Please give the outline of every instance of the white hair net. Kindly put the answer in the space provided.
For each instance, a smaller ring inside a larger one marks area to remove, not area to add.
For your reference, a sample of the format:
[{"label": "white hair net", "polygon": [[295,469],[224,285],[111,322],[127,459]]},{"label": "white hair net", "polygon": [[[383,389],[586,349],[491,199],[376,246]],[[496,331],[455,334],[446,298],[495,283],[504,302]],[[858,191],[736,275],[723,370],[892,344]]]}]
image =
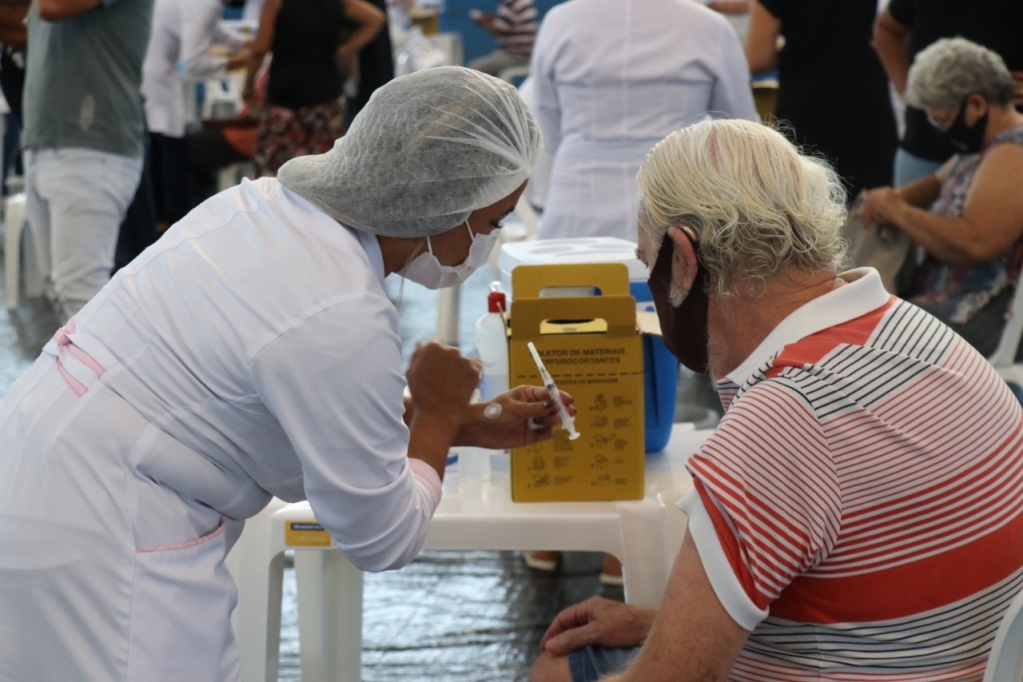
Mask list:
[{"label": "white hair net", "polygon": [[472,211],[490,205],[507,196],[525,182],[541,155],[541,133],[535,120],[513,86],[501,80],[463,67],[442,67],[401,76],[376,91],[345,135],[325,154],[295,158],[280,167],[278,181],[347,226],[385,236],[420,237],[444,232],[464,222]]}]

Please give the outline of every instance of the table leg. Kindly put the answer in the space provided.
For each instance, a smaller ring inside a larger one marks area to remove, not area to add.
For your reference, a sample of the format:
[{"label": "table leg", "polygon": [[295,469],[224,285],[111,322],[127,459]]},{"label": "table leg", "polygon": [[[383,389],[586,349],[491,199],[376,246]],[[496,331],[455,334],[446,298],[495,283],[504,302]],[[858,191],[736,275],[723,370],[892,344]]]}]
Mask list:
[{"label": "table leg", "polygon": [[457,347],[459,340],[460,289],[460,285],[456,286],[445,288],[438,291],[438,308],[437,335],[443,343]]},{"label": "table leg", "polygon": [[[279,553],[265,560],[253,560],[238,566],[240,574],[237,582],[241,585],[235,623],[243,682],[277,682],[280,644],[282,590],[284,563],[284,553]],[[257,588],[265,585],[265,590]]]},{"label": "table leg", "polygon": [[363,575],[336,549],[310,549],[295,551],[295,565],[297,586],[301,669],[303,682],[358,682],[361,677],[362,618],[363,596]]},{"label": "table leg", "polygon": [[624,550],[622,559],[625,598],[628,603],[640,606],[658,606],[661,602],[677,547],[672,546],[666,514],[669,510],[661,503],[646,500],[638,502],[622,502],[617,505],[620,516]]}]

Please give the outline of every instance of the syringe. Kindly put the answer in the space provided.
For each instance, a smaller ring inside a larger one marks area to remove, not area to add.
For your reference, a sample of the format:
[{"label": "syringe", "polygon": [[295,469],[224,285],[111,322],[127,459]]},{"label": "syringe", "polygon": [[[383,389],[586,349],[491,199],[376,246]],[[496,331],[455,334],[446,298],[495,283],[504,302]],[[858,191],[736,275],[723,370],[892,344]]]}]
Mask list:
[{"label": "syringe", "polygon": [[532,341],[526,343],[540,373],[541,378],[550,397],[556,406],[561,422],[563,428],[569,432],[569,440],[574,440],[580,437],[581,433],[577,432],[574,426],[574,417],[570,416],[564,403],[561,397],[558,389],[549,373],[546,369]]}]

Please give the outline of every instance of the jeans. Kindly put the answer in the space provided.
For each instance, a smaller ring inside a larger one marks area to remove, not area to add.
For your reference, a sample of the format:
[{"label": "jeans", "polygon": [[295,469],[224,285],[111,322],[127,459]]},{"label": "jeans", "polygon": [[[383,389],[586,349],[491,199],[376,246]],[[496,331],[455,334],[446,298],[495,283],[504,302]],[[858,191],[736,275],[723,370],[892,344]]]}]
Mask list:
[{"label": "jeans", "polygon": [[188,211],[187,184],[186,137],[174,137],[150,132],[151,176],[155,192],[157,220],[169,227],[183,218]]},{"label": "jeans", "polygon": [[640,647],[622,648],[610,648],[598,646],[586,646],[569,653],[568,658],[569,669],[572,682],[594,682],[607,675],[624,670],[639,652]]},{"label": "jeans", "polygon": [[936,172],[944,164],[916,156],[899,147],[896,153],[894,164],[894,181],[895,187],[901,187],[921,178]]},{"label": "jeans", "polygon": [[41,273],[64,321],[76,314],[110,279],[119,228],[138,185],[144,160],[83,148],[25,150],[24,156],[28,218],[36,246]]},{"label": "jeans", "polygon": [[133,260],[158,239],[157,226],[157,213],[155,193],[152,176],[151,152],[148,136],[143,138],[145,154],[140,180],[133,198],[126,211],[124,219],[121,223],[115,253],[113,274]]}]

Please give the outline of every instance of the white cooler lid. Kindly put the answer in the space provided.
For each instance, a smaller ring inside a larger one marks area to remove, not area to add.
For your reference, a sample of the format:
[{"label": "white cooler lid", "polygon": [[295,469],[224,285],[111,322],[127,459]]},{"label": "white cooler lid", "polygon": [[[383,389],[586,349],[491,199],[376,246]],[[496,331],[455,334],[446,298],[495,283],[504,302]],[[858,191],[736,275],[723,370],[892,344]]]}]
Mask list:
[{"label": "white cooler lid", "polygon": [[630,281],[646,281],[648,276],[647,268],[636,256],[637,243],[626,240],[609,237],[595,237],[569,239],[541,240],[507,243],[502,246],[498,261],[501,286],[511,296],[511,270],[520,265],[546,265],[592,263],[624,263],[628,269]]}]

